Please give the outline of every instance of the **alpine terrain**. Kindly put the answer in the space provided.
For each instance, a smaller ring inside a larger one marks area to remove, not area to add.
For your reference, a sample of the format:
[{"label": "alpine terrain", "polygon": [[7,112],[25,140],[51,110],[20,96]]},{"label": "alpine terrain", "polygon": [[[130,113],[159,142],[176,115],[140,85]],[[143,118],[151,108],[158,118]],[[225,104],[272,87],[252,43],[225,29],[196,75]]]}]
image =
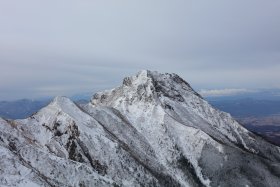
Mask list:
[{"label": "alpine terrain", "polygon": [[210,186],[249,186],[253,187],[264,186],[278,187],[280,183],[280,148],[269,143],[244,128],[229,115],[214,108],[192,89],[188,83],[175,74],[165,74],[149,71],[141,71],[137,75],[125,78],[122,85],[114,89],[95,94],[89,103],[81,105],[76,104],[66,97],[57,97],[47,106],[28,118],[19,120],[13,120],[0,119],[0,186],[75,186],[79,187],[92,186],[122,186],[126,187],[143,186],[185,187]]}]

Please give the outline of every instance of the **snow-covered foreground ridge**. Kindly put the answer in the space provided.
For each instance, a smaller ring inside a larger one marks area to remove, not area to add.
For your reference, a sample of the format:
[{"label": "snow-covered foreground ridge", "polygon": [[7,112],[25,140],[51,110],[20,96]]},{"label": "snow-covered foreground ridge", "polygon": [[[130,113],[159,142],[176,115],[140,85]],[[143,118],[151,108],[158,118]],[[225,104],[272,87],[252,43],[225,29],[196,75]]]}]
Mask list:
[{"label": "snow-covered foreground ridge", "polygon": [[148,71],[141,71],[137,75],[125,78],[122,85],[114,89],[95,94],[89,103],[80,107],[66,97],[57,97],[49,105],[27,119],[11,121],[11,120],[0,119],[0,186],[128,186],[226,186],[273,186],[278,187],[280,183],[280,149],[249,132],[241,126],[228,114],[213,108],[181,78],[175,74],[164,74]]}]

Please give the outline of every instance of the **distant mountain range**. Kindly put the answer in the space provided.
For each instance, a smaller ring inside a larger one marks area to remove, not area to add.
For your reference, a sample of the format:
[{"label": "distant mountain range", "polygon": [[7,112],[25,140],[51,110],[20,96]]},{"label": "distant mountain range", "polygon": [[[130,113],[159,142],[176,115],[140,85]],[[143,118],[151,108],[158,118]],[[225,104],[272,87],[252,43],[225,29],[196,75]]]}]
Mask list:
[{"label": "distant mountain range", "polygon": [[[20,99],[22,100],[10,101],[0,101],[0,117],[2,117],[8,119],[21,119],[26,118],[30,116],[34,113],[38,111],[40,109],[46,106],[50,103],[52,99],[40,99],[36,100],[24,99]],[[86,98],[87,97],[74,97],[74,99],[73,99],[76,103],[81,104],[88,102],[89,98],[87,101]]]},{"label": "distant mountain range", "polygon": [[208,100],[214,107],[218,108],[223,111],[230,113],[232,115],[237,118],[252,117],[263,117],[276,114],[280,114],[280,100],[255,99],[249,98],[236,98],[230,99],[224,100],[226,99],[221,99],[215,98],[217,99],[213,100],[209,97]]},{"label": "distant mountain range", "polygon": [[40,109],[45,106],[52,100],[49,99],[37,100],[21,99],[23,100],[9,101],[1,101],[0,104],[0,116],[9,119],[20,119],[25,118],[31,115]]}]

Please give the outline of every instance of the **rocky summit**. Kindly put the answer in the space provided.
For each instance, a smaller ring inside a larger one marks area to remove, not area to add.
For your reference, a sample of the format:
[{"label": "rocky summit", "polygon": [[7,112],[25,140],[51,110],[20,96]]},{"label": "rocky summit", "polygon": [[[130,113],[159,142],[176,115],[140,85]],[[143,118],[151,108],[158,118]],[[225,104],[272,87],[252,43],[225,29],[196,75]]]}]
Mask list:
[{"label": "rocky summit", "polygon": [[219,186],[278,187],[280,183],[280,148],[269,143],[244,128],[229,115],[214,108],[192,89],[188,83],[176,74],[161,73],[149,71],[141,71],[137,75],[125,78],[121,86],[114,89],[98,93],[93,96],[89,103],[79,106],[66,97],[56,97],[50,104],[27,119],[13,120],[0,119],[0,186],[57,186],[61,187],[66,186],[80,187],[91,186],[114,186],[135,187],[146,186],[181,187]]}]

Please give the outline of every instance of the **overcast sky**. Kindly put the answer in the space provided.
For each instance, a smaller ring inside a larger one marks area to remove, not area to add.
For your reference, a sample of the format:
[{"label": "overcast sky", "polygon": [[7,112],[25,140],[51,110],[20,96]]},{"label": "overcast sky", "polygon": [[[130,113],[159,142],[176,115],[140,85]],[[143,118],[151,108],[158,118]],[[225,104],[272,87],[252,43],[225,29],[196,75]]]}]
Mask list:
[{"label": "overcast sky", "polygon": [[33,98],[57,95],[71,95],[77,93],[92,92],[113,87],[120,84],[123,77],[134,74],[142,69],[149,69],[164,72],[173,72],[178,74],[188,81],[195,89],[216,89],[237,90],[265,88],[280,88],[280,1],[274,0],[236,0],[232,1],[218,0],[205,1],[199,0],[68,0],[0,0],[0,100],[7,100],[23,98]]}]

